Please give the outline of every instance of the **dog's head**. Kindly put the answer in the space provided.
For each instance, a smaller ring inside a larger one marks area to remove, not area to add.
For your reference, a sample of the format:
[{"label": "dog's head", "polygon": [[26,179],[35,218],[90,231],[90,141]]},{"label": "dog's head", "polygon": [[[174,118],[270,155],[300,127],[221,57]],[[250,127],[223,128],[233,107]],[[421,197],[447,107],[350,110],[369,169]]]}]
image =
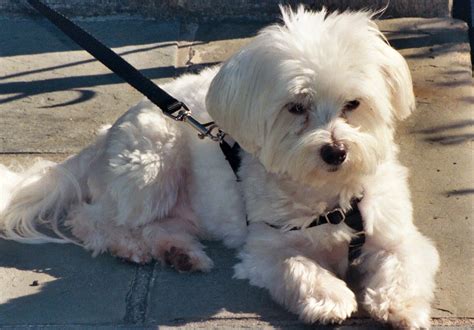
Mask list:
[{"label": "dog's head", "polygon": [[296,180],[307,183],[338,179],[343,180],[372,173],[377,165],[397,153],[393,139],[394,121],[408,116],[415,106],[411,77],[406,63],[402,56],[389,45],[371,18],[371,14],[364,12],[349,12],[328,14],[325,10],[318,12],[305,11],[301,6],[296,12],[286,9],[282,10],[284,24],[271,26],[262,30],[254,40],[224,63],[212,83],[206,99],[208,111],[221,128],[232,136],[245,150],[258,158],[268,171],[282,175],[287,175]]}]

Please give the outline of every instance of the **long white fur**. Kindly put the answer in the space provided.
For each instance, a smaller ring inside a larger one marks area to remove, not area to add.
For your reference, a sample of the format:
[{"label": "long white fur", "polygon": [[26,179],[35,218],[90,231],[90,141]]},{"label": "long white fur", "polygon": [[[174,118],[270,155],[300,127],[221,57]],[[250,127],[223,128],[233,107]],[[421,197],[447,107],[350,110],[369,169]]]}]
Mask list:
[{"label": "long white fur", "polygon": [[[438,254],[432,243],[417,230],[412,221],[412,206],[407,182],[408,170],[397,161],[398,148],[394,141],[395,120],[407,117],[415,107],[410,71],[403,57],[389,46],[373,21],[370,12],[332,13],[306,11],[301,7],[296,10],[282,9],[283,24],[267,27],[249,44],[219,67],[205,70],[198,75],[186,75],[165,86],[166,90],[186,103],[201,121],[213,119],[242,146],[241,184],[237,183],[218,146],[214,142],[198,140],[191,130],[166,118],[146,99],[128,111],[110,128],[102,132],[94,144],[61,164],[40,163],[24,173],[15,173],[0,165],[0,231],[3,238],[33,243],[76,241],[96,254],[106,251],[137,262],[146,262],[153,258],[170,263],[179,270],[210,270],[212,264],[198,238],[222,239],[228,246],[241,248],[234,276],[269,290],[272,297],[306,322],[338,323],[349,317],[360,305],[374,317],[400,327],[430,327],[430,306],[435,286],[434,277],[439,265]],[[344,281],[348,270],[347,247],[354,232],[345,225],[326,225],[295,231],[278,230],[264,223],[287,227],[296,225],[304,227],[320,214],[338,205],[348,211],[352,197],[362,197],[360,207],[367,236],[362,255],[357,261],[357,270],[361,275],[360,292],[353,292]],[[322,145],[334,142],[342,143],[348,150],[347,159],[339,166],[327,165],[320,156]],[[296,102],[303,104],[307,110],[302,116],[288,112],[288,105]],[[345,103],[355,99],[360,101],[360,106],[351,112],[343,110]],[[51,237],[39,227],[48,225],[59,237]],[[64,226],[70,228],[71,234],[63,235]]]}]

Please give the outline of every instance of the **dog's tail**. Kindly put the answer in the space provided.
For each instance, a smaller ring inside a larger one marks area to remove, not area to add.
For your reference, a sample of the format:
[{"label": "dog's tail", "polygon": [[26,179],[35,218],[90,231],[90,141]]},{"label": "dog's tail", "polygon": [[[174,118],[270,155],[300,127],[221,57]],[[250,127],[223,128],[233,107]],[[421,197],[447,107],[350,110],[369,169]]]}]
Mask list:
[{"label": "dog's tail", "polygon": [[97,143],[85,149],[78,154],[69,158],[60,164],[44,160],[39,160],[31,167],[25,170],[14,171],[0,164],[0,238],[31,244],[52,242],[57,243],[79,243],[69,234],[64,222],[67,211],[72,205],[86,201],[87,197],[87,176],[91,163],[97,155]]}]

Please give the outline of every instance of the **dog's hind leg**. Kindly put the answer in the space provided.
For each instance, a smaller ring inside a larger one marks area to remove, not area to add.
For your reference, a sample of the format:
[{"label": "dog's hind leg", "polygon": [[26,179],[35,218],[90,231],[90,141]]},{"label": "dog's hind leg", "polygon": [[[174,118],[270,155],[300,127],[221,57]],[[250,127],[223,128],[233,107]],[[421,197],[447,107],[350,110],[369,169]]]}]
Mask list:
[{"label": "dog's hind leg", "polygon": [[86,248],[95,254],[108,251],[115,255],[132,261],[141,263],[149,261],[152,257],[171,264],[180,271],[191,270],[210,270],[212,263],[204,253],[197,239],[197,221],[187,197],[190,158],[187,141],[187,135],[183,133],[183,128],[159,112],[148,102],[142,102],[117,121],[107,135],[103,152],[92,165],[92,169],[87,183],[90,191],[90,200],[73,212],[67,222],[75,236],[80,238]]},{"label": "dog's hind leg", "polygon": [[209,272],[213,266],[213,262],[205,253],[203,247],[192,233],[183,228],[183,226],[190,226],[186,220],[177,218],[169,218],[164,221],[162,221],[148,225],[143,229],[143,236],[147,245],[151,251],[152,256],[164,264],[171,266],[181,272],[198,271]]},{"label": "dog's hind leg", "polygon": [[213,262],[205,253],[202,246],[197,239],[200,235],[197,223],[196,217],[189,204],[184,187],[180,187],[176,203],[165,217],[156,219],[143,224],[133,225],[133,218],[124,224],[118,224],[115,203],[106,195],[89,203],[84,203],[71,212],[70,217],[66,223],[72,230],[73,235],[80,239],[85,248],[92,251],[94,255],[107,251],[116,256],[137,263],[147,263],[153,258],[172,266],[179,271],[208,271],[212,268]]},{"label": "dog's hind leg", "polygon": [[165,264],[172,266],[178,271],[182,272],[193,271],[210,271],[213,265],[212,260],[205,254],[203,245],[199,243],[198,238],[201,234],[197,222],[196,216],[190,206],[186,192],[183,191],[179,194],[177,203],[168,217],[154,222],[144,226],[142,230],[143,240],[148,246],[153,257]]},{"label": "dog's hind leg", "polygon": [[70,217],[66,222],[72,230],[73,235],[81,241],[83,246],[95,255],[106,252],[128,261],[142,264],[150,262],[153,258],[172,266],[179,271],[209,271],[212,267],[212,262],[203,251],[203,247],[198,240],[198,230],[195,217],[189,206],[185,201],[180,199],[168,216],[142,225],[133,226],[129,224],[117,224],[115,209],[107,198],[102,198],[90,204],[84,203],[71,212]]},{"label": "dog's hind leg", "polygon": [[72,234],[79,239],[84,248],[91,251],[94,256],[104,252],[109,252],[113,255],[131,262],[143,264],[151,261],[151,254],[142,237],[140,228],[135,228],[125,225],[118,225],[113,222],[114,208],[102,200],[91,203],[84,203],[71,211],[68,216],[66,223],[71,229]]}]

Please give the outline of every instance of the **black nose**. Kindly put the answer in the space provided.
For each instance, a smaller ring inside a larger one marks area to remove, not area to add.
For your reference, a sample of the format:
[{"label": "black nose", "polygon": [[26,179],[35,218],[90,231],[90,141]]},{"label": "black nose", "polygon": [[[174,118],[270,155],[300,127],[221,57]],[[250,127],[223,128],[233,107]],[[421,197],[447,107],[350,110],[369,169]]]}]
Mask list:
[{"label": "black nose", "polygon": [[328,164],[333,165],[339,165],[343,163],[346,158],[347,153],[344,145],[342,144],[327,144],[322,147],[320,152],[321,154],[322,159]]}]

